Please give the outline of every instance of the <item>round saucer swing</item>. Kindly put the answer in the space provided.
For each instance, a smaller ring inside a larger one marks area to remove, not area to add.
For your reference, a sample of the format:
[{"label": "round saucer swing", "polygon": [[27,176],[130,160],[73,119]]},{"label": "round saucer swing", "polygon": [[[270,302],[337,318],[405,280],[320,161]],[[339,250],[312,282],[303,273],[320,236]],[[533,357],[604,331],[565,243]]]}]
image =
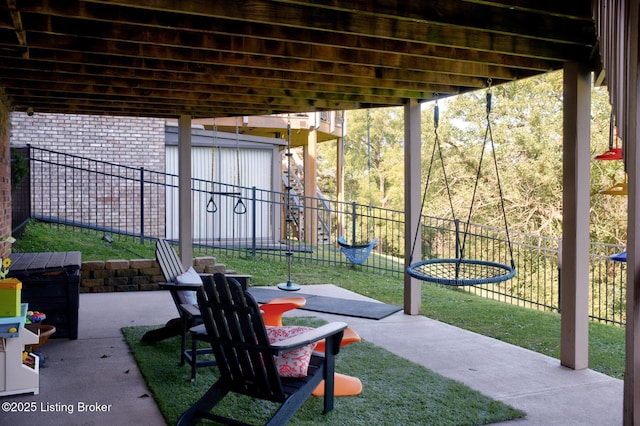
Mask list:
[{"label": "round saucer swing", "polygon": [[[498,283],[509,280],[515,276],[515,264],[510,240],[502,191],[498,170],[497,161],[490,120],[491,104],[491,92],[488,90],[486,97],[486,129],[476,177],[472,199],[468,217],[461,235],[460,222],[455,216],[451,195],[438,134],[439,108],[436,100],[434,111],[434,143],[425,186],[419,218],[422,218],[423,211],[433,164],[437,150],[441,164],[450,206],[455,225],[455,258],[435,258],[412,262],[416,245],[422,227],[420,219],[417,227],[410,257],[410,264],[406,270],[407,274],[416,279],[432,283],[449,286],[468,286]],[[490,147],[493,157],[506,233],[508,249],[511,259],[510,264],[480,259],[469,259],[465,257],[465,246],[469,232],[469,228],[481,173],[481,168],[487,142],[490,142]]]}]

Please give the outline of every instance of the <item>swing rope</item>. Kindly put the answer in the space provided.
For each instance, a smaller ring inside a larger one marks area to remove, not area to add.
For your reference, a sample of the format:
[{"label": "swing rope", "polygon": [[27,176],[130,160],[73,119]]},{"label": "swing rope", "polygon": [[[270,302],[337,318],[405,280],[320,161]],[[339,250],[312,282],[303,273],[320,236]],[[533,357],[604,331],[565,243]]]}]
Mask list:
[{"label": "swing rope", "polygon": [[[511,268],[515,271],[515,263],[513,257],[513,252],[505,206],[502,186],[500,176],[492,130],[490,118],[491,106],[491,93],[490,90],[487,94],[487,113],[486,117],[487,125],[487,130],[485,136],[485,141],[486,141],[488,133],[493,155],[494,165],[500,200],[508,246],[511,262]],[[491,87],[491,79],[488,79],[489,91]],[[471,216],[469,216],[469,223],[471,219]],[[484,149],[484,143],[483,145],[483,151]]]},{"label": "swing rope", "polygon": [[301,289],[300,285],[293,282],[291,278],[291,268],[293,253],[291,243],[291,239],[289,235],[289,230],[292,225],[293,219],[293,215],[291,211],[291,192],[293,188],[291,184],[291,159],[292,155],[291,146],[291,127],[290,116],[287,114],[287,150],[285,154],[287,158],[287,171],[286,196],[284,201],[285,215],[285,232],[286,254],[288,272],[287,281],[276,286],[281,290],[288,291],[297,291]]},{"label": "swing rope", "polygon": [[215,202],[214,197],[215,167],[215,157],[217,129],[216,119],[214,116],[213,121],[213,135],[212,139],[211,162],[211,193],[210,198],[206,206],[206,211],[209,213],[216,213],[218,210],[217,204]]},{"label": "swing rope", "polygon": [[[435,98],[434,115],[434,143],[431,155],[421,206],[418,218],[422,217],[426,200],[427,194],[436,153],[437,150],[443,171],[443,176],[450,206],[451,212],[454,222],[457,222],[455,211],[452,201],[452,197],[443,156],[438,132],[439,122],[439,111],[438,98],[437,94]],[[417,225],[409,261],[412,263],[416,244],[421,227],[420,218]],[[456,247],[459,247],[459,240],[458,233],[456,233]]]},{"label": "swing rope", "polygon": [[[210,197],[205,208],[208,213],[218,213],[218,207],[213,196],[231,196],[240,195],[240,192],[228,191],[215,191],[216,178],[215,173],[215,151],[220,148],[217,144],[218,129],[217,128],[216,118],[214,116],[213,121],[213,129],[211,153],[211,186]],[[234,208],[234,213],[238,214],[242,214],[246,213],[246,207],[240,197]],[[238,182],[238,188],[240,178],[239,159],[237,162],[238,168],[238,172],[237,176]],[[236,120],[236,144],[237,148],[239,145],[237,137],[238,132],[237,127],[237,118]]]},{"label": "swing rope", "polygon": [[[462,242],[460,244],[459,231],[459,222],[455,217],[450,190],[445,168],[437,130],[438,128],[439,112],[437,102],[434,109],[434,131],[435,137],[434,146],[430,163],[415,236],[409,260],[410,265],[407,269],[407,273],[414,278],[429,282],[445,285],[455,286],[474,285],[496,283],[511,279],[515,274],[515,265],[508,227],[502,187],[499,174],[490,120],[491,104],[491,81],[489,78],[488,85],[486,116],[487,125],[480,158],[467,222],[465,223]],[[471,260],[465,258],[464,251],[470,229],[471,219],[481,173],[481,167],[488,139],[490,142],[493,155],[502,212],[504,219],[508,248],[511,259],[510,266],[496,262],[481,260]],[[429,259],[413,263],[413,257],[421,226],[421,220],[436,149],[438,149],[443,168],[444,177],[455,225],[456,259]]]},{"label": "swing rope", "polygon": [[[236,135],[235,133],[236,141],[236,161],[237,181],[238,191],[242,190],[241,189],[241,182],[240,161],[239,134],[238,117],[235,117],[235,127]],[[241,215],[247,213],[247,208],[243,201],[242,197],[239,196],[236,203],[234,207],[234,213]]]},{"label": "swing rope", "polygon": [[495,146],[492,131],[490,116],[492,105],[491,78],[488,81],[488,90],[486,94],[486,128],[479,162],[476,177],[473,194],[468,217],[463,235],[463,241],[460,250],[460,257],[464,257],[464,249],[471,221],[473,209],[477,192],[478,185],[481,175],[481,171],[484,155],[486,149],[487,141],[492,145],[490,147],[493,154],[494,165],[503,218],[512,267],[514,267],[513,255],[509,232],[502,188],[496,154]]},{"label": "swing rope", "polygon": [[[356,243],[356,203],[352,202],[352,240],[350,245],[343,236],[339,236],[337,242],[341,250],[350,262],[354,264],[361,265],[366,262],[379,238],[374,238],[368,242]],[[369,197],[369,214],[368,218],[370,225],[370,229],[366,231],[373,235],[375,230],[375,225],[373,221],[372,193],[371,186],[371,138],[370,134],[371,120],[370,111],[367,109],[367,174]]]}]

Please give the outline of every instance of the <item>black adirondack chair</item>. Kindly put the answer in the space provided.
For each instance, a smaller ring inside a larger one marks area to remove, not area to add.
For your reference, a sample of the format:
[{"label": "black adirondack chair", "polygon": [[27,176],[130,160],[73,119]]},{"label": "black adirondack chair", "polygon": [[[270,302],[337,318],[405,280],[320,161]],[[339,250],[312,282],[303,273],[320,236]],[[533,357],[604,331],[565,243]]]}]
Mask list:
[{"label": "black adirondack chair", "polygon": [[[205,278],[203,287],[198,293],[198,302],[209,340],[218,364],[220,377],[203,396],[180,417],[177,425],[195,425],[201,418],[229,424],[245,424],[240,421],[214,414],[210,412],[230,391],[256,398],[276,402],[282,404],[266,424],[279,426],[285,424],[305,402],[319,383],[325,379],[324,413],[333,410],[334,395],[333,388],[335,357],[339,351],[342,337],[347,324],[342,322],[334,322],[282,341],[270,344],[259,306],[251,295],[243,290],[237,281],[216,273],[213,278]],[[302,378],[279,377],[275,356],[323,339],[327,342],[324,356],[312,355],[307,376]]]},{"label": "black adirondack chair", "polygon": [[208,359],[197,360],[199,356],[213,353],[210,348],[197,348],[197,342],[202,334],[192,331],[191,349],[187,349],[187,333],[193,327],[203,323],[197,304],[185,303],[185,298],[180,294],[189,291],[197,291],[201,284],[176,284],[176,278],[184,272],[181,261],[172,247],[166,240],[160,239],[156,242],[156,258],[166,282],[160,284],[161,288],[168,289],[179,313],[179,317],[168,322],[163,328],[147,332],[142,338],[142,342],[154,342],[177,335],[181,335],[180,366],[187,362],[191,367],[191,380],[195,380],[196,374],[196,368],[216,365],[215,361]]}]

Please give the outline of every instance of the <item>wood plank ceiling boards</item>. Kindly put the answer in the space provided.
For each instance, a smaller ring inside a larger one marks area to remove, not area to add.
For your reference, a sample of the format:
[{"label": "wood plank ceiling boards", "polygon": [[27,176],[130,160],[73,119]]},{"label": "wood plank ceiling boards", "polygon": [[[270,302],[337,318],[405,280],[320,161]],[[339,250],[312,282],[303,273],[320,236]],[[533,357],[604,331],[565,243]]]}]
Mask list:
[{"label": "wood plank ceiling boards", "polygon": [[347,4],[334,0],[253,0],[232,2],[137,0],[92,1],[10,0],[0,3],[0,84],[12,109],[25,111],[28,105],[38,112],[75,113],[167,117],[184,114],[199,117],[246,115],[350,109],[399,105],[406,99],[426,100],[482,88],[490,77],[494,85],[562,68],[563,61],[571,60],[598,65],[596,39],[590,1],[561,2],[553,0],[427,1],[354,0]]}]

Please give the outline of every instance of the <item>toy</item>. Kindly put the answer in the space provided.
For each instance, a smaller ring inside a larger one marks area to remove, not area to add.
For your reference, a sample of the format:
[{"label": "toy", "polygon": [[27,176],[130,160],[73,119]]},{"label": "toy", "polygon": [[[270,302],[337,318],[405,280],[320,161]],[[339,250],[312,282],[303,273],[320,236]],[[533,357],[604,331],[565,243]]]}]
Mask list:
[{"label": "toy", "polygon": [[36,323],[42,322],[45,318],[46,320],[46,315],[44,313],[37,311],[28,311],[27,314],[27,324]]},{"label": "toy", "polygon": [[5,279],[9,271],[9,268],[11,264],[11,259],[7,257],[7,258],[2,259],[2,261],[0,265],[0,279]]}]

